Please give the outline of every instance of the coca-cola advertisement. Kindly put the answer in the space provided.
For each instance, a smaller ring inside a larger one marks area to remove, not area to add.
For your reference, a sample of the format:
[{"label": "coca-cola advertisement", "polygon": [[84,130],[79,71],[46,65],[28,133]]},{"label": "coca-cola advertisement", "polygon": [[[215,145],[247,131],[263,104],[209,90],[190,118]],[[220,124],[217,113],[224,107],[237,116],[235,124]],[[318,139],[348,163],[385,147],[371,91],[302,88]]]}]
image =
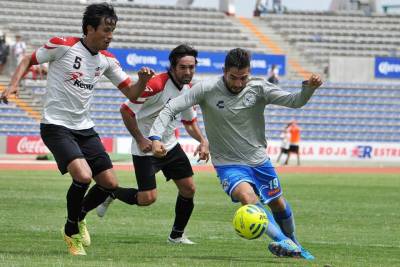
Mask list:
[{"label": "coca-cola advertisement", "polygon": [[[40,136],[7,136],[7,154],[36,154],[34,155],[51,153],[43,142]],[[102,142],[107,152],[112,152],[113,148],[113,138],[102,138]]]}]

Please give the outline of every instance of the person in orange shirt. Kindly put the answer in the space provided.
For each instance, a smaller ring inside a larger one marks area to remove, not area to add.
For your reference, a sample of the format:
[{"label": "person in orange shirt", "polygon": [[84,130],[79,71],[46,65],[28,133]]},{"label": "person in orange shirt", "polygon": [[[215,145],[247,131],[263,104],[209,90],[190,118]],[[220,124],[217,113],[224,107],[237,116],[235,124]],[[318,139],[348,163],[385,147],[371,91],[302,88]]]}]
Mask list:
[{"label": "person in orange shirt", "polygon": [[287,165],[289,161],[290,155],[293,153],[297,154],[297,165],[300,165],[299,142],[300,143],[301,128],[298,126],[296,121],[294,119],[290,124],[289,130],[290,134],[290,141],[289,152],[286,160],[285,165]]}]

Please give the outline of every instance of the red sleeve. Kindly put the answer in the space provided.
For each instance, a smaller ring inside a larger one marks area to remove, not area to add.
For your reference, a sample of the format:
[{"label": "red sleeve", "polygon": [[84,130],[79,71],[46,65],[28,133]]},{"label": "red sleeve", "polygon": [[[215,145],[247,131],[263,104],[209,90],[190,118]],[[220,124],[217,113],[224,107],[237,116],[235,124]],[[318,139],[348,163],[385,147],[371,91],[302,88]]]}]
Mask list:
[{"label": "red sleeve", "polygon": [[114,58],[115,58],[115,55],[110,52],[106,50],[102,50],[99,52],[107,57]]},{"label": "red sleeve", "polygon": [[160,74],[155,76],[148,81],[145,91],[142,93],[141,97],[144,98],[146,98],[155,95],[160,92],[164,90],[166,84],[169,78],[168,73],[162,73]]},{"label": "red sleeve", "polygon": [[185,125],[190,125],[196,122],[197,120],[197,118],[195,118],[190,121],[185,120],[181,120],[181,122]]},{"label": "red sleeve", "polygon": [[39,64],[36,57],[36,52],[33,52],[31,56],[31,64],[34,65],[38,65]]},{"label": "red sleeve", "polygon": [[132,81],[130,77],[127,78],[118,85],[118,87],[120,90],[124,88],[129,87]]},{"label": "red sleeve", "polygon": [[125,110],[126,111],[133,117],[135,117],[135,113],[124,103],[122,104],[121,105],[121,109]]},{"label": "red sleeve", "polygon": [[51,44],[60,45],[68,46],[72,46],[79,42],[80,38],[76,37],[54,37],[49,40],[49,41]]}]

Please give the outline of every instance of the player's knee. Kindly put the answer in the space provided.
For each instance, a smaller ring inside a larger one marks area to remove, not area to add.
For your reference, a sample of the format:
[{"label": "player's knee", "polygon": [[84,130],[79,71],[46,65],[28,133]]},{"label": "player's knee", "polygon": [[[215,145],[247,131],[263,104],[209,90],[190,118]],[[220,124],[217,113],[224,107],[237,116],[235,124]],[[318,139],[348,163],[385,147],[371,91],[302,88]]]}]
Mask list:
[{"label": "player's knee", "polygon": [[118,188],[118,181],[115,179],[109,179],[105,180],[102,184],[102,188],[103,187],[110,190],[114,190]]},{"label": "player's knee", "polygon": [[282,196],[276,199],[271,201],[268,205],[274,213],[275,212],[280,212],[285,210],[285,200]]},{"label": "player's knee", "polygon": [[243,205],[248,204],[254,204],[258,202],[258,198],[253,192],[243,191],[242,192],[238,192],[236,195],[237,198]]},{"label": "player's knee", "polygon": [[180,189],[179,191],[180,195],[181,195],[186,198],[193,198],[195,194],[196,189],[194,184],[192,184],[185,186],[186,187]]},{"label": "player's knee", "polygon": [[138,201],[138,205],[143,206],[148,206],[156,202],[157,196],[157,192],[156,190],[153,190],[149,191],[139,192],[137,197]]},{"label": "player's knee", "polygon": [[90,184],[91,182],[92,176],[91,172],[87,172],[84,171],[76,173],[73,176],[72,174],[73,179],[81,183],[86,184]]}]

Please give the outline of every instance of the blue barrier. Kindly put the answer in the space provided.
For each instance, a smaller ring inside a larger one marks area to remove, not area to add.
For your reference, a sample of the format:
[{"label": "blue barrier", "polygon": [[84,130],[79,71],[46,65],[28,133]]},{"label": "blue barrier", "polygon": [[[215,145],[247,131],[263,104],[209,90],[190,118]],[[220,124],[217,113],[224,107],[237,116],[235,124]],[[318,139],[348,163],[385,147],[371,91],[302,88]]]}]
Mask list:
[{"label": "blue barrier", "polygon": [[400,58],[390,57],[375,57],[375,78],[385,78],[400,79]]},{"label": "blue barrier", "polygon": [[[137,71],[143,66],[147,66],[154,69],[156,72],[165,71],[169,66],[169,62],[168,58],[170,50],[153,50],[131,49],[110,48],[109,51],[116,56],[124,70],[129,71]],[[286,72],[286,60],[284,55],[271,55],[254,53],[256,54],[252,54],[251,67],[253,75],[267,75],[272,65],[276,65],[279,70],[279,75],[283,76]],[[223,67],[226,54],[219,52],[204,52],[200,51],[198,57],[198,64],[196,69],[197,73],[208,73],[217,74],[222,73],[222,67]]]}]

